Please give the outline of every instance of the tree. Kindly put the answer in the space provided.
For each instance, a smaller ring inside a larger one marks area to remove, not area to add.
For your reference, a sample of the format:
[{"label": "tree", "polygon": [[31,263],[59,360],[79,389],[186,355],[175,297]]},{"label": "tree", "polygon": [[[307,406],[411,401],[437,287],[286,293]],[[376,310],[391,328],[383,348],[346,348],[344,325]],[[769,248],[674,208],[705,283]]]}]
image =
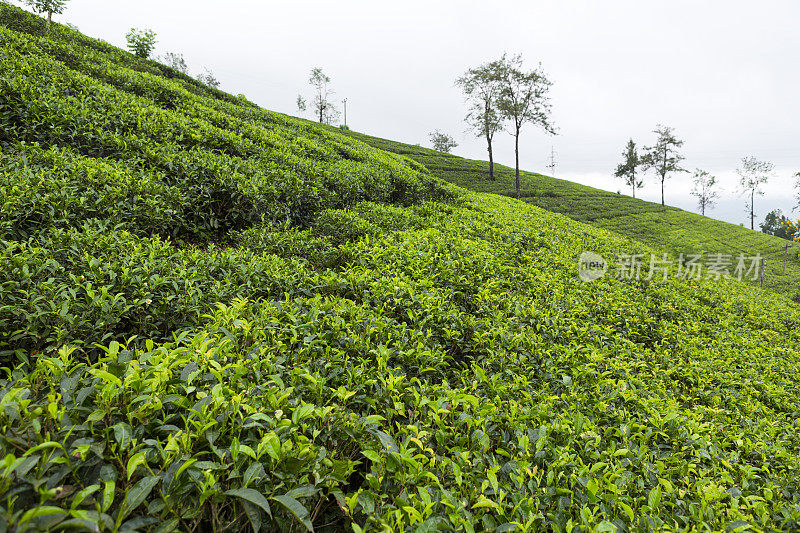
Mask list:
[{"label": "tree", "polygon": [[754,229],[754,220],[755,216],[754,205],[754,200],[756,195],[763,196],[764,193],[760,186],[767,183],[773,172],[774,165],[770,162],[760,161],[754,157],[750,156],[742,159],[741,167],[735,171],[740,177],[741,194],[747,194],[746,206],[746,210],[749,214],[751,225],[751,229]]},{"label": "tree", "polygon": [[[336,121],[340,114],[331,101],[331,97],[336,93],[327,86],[331,81],[327,74],[326,76],[320,67],[312,69],[308,82],[314,89],[314,95],[312,99],[311,104],[315,116],[320,123],[330,124]],[[306,100],[300,95],[298,95],[297,102],[298,109],[305,112],[307,105]]]},{"label": "tree", "polygon": [[493,149],[492,145],[494,134],[502,129],[502,118],[497,107],[497,102],[500,92],[500,87],[497,74],[499,63],[495,61],[469,70],[456,80],[456,85],[462,89],[470,106],[465,121],[473,132],[479,137],[485,138],[489,157],[489,179],[494,181],[493,166]]},{"label": "tree", "polygon": [[799,207],[800,207],[800,172],[798,172],[794,175],[795,179],[794,187],[795,189],[795,200],[797,201],[797,205],[791,210],[793,211]]},{"label": "tree", "polygon": [[767,214],[764,221],[760,225],[761,232],[771,235],[790,240],[794,240],[794,228],[789,218],[784,215],[780,209],[775,209]]},{"label": "tree", "polygon": [[676,138],[673,133],[673,128],[665,126],[659,124],[653,132],[657,135],[657,141],[653,146],[644,148],[646,152],[642,158],[644,170],[654,169],[660,179],[661,187],[661,199],[662,205],[665,205],[664,198],[664,183],[669,178],[671,173],[682,172],[687,172],[685,168],[680,167],[680,162],[685,158],[676,150],[683,145],[683,141]]},{"label": "tree", "polygon": [[437,130],[429,134],[430,139],[434,150],[441,151],[441,152],[450,153],[452,149],[458,146],[454,139],[449,135]]},{"label": "tree", "polygon": [[690,194],[697,198],[698,202],[698,206],[701,210],[701,214],[705,216],[705,209],[711,209],[716,205],[716,201],[719,197],[719,193],[713,189],[717,183],[716,177],[701,169],[695,169],[693,180],[694,186]]},{"label": "tree", "polygon": [[188,74],[189,70],[188,66],[182,54],[175,53],[171,52],[167,52],[163,58],[159,58],[159,61],[163,64],[175,70],[184,74]]},{"label": "tree", "polygon": [[635,190],[643,187],[643,181],[637,178],[637,171],[642,163],[637,150],[635,142],[630,138],[622,155],[625,161],[618,165],[614,175],[618,178],[623,178],[626,185],[632,187],[632,195],[635,199]]},{"label": "tree", "polygon": [[518,54],[509,58],[504,54],[502,58],[496,62],[494,76],[498,83],[500,89],[497,101],[497,107],[501,118],[507,119],[512,122],[511,131],[515,138],[515,147],[516,177],[515,181],[516,197],[520,199],[519,160],[519,142],[520,132],[525,123],[540,127],[550,134],[555,134],[555,130],[550,121],[551,108],[548,95],[552,83],[543,72],[540,64],[537,69],[530,71],[524,70],[522,55]]},{"label": "tree", "polygon": [[156,34],[155,32],[149,29],[140,30],[140,29],[132,28],[126,36],[129,51],[139,57],[144,58],[148,58],[151,54],[157,41]]},{"label": "tree", "polygon": [[198,81],[210,87],[215,88],[219,88],[221,84],[220,83],[215,76],[212,71],[207,68],[205,68],[203,73],[198,74],[196,78]]},{"label": "tree", "polygon": [[45,34],[49,34],[51,27],[53,14],[62,14],[69,0],[24,0],[26,4],[30,6],[35,11],[38,13],[45,13],[47,14]]}]

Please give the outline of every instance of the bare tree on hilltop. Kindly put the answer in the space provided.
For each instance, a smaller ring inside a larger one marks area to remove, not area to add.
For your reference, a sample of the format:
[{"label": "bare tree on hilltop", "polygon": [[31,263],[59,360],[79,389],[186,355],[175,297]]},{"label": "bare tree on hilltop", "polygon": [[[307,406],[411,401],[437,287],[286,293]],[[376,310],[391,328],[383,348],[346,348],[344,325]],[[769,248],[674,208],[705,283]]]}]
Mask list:
[{"label": "bare tree on hilltop", "polygon": [[494,76],[498,83],[500,90],[497,102],[497,107],[501,117],[511,122],[511,131],[515,139],[515,182],[516,198],[520,198],[519,138],[522,127],[527,124],[538,126],[548,133],[555,134],[555,129],[550,119],[551,107],[548,94],[552,83],[545,74],[540,66],[535,70],[525,70],[522,56],[518,54],[510,57],[504,54],[500,60],[495,63]]},{"label": "bare tree on hilltop", "polygon": [[673,132],[673,128],[665,126],[659,124],[653,132],[658,136],[655,145],[648,147],[644,147],[646,152],[642,159],[645,170],[652,169],[655,171],[659,178],[661,186],[661,200],[662,206],[665,205],[664,196],[664,187],[665,181],[671,177],[671,174],[682,172],[687,172],[687,170],[681,167],[680,163],[684,160],[684,156],[679,153],[678,149],[683,145],[683,141],[676,138]]},{"label": "bare tree on hilltop", "polygon": [[751,229],[754,229],[754,220],[755,216],[754,205],[754,200],[756,195],[763,196],[764,194],[761,185],[766,184],[773,175],[774,164],[768,162],[759,160],[754,157],[750,156],[742,159],[741,167],[735,171],[740,177],[740,194],[746,194],[746,211],[748,212],[751,224]]},{"label": "bare tree on hilltop", "polygon": [[714,188],[717,183],[717,178],[706,171],[700,169],[696,169],[693,178],[694,186],[690,194],[697,198],[698,206],[701,210],[701,215],[705,216],[705,211],[714,207],[720,194]]},{"label": "bare tree on hilltop", "polygon": [[221,84],[212,71],[208,68],[204,68],[204,71],[196,76],[196,78],[199,82],[204,84],[210,87],[217,89],[221,86]]},{"label": "bare tree on hilltop", "polygon": [[635,198],[636,190],[643,187],[643,180],[637,176],[637,172],[642,163],[637,150],[635,142],[630,138],[622,155],[625,161],[618,165],[614,175],[625,180],[625,184],[631,187],[633,199]]},{"label": "bare tree on hilltop", "polygon": [[485,138],[489,157],[489,179],[494,181],[493,164],[493,140],[495,133],[502,129],[503,120],[497,106],[501,88],[498,81],[499,62],[495,61],[476,68],[472,68],[456,80],[456,85],[460,87],[464,93],[469,104],[469,108],[465,121],[476,136]]},{"label": "bare tree on hilltop", "polygon": [[158,61],[167,66],[175,70],[184,74],[189,74],[189,67],[183,55],[179,53],[168,52],[162,57],[157,57]]},{"label": "bare tree on hilltop", "polygon": [[[308,82],[314,89],[314,95],[311,102],[312,109],[316,118],[320,123],[331,124],[337,120],[340,114],[338,110],[332,103],[331,98],[336,93],[327,86],[331,80],[323,71],[320,67],[312,69]],[[297,106],[300,111],[305,111],[307,108],[307,101],[300,95],[298,95],[297,102]]]}]

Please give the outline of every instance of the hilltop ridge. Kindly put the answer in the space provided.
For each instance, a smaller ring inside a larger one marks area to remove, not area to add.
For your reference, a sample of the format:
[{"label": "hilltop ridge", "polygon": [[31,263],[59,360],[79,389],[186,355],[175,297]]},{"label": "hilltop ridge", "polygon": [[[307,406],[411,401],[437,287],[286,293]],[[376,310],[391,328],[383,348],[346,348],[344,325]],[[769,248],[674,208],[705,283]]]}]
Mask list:
[{"label": "hilltop ridge", "polygon": [[[701,254],[708,260],[712,254],[730,255],[734,263],[738,255],[743,254],[749,257],[759,255],[766,260],[764,287],[800,301],[800,244],[670,206],[667,206],[533,172],[522,171],[521,176],[521,196],[525,202],[616,233],[668,253],[676,260],[680,255]],[[435,176],[466,189],[515,197],[514,169],[495,163],[495,181],[488,180],[488,161],[472,160],[422,147],[384,139],[348,130],[348,135],[380,149],[406,156],[424,165]]]}]

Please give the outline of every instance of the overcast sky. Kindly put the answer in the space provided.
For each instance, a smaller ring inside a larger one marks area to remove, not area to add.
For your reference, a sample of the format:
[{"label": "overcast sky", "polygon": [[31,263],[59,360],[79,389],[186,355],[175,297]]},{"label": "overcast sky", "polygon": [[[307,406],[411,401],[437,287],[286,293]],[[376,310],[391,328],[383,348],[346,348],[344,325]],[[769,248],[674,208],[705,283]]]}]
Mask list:
[{"label": "overcast sky", "polygon": [[[742,157],[751,155],[775,163],[776,176],[756,203],[759,218],[775,207],[789,213],[794,205],[793,174],[800,170],[800,31],[800,2],[793,0],[731,1],[569,0],[535,1],[407,0],[402,2],[370,1],[265,1],[141,0],[135,1],[71,0],[59,21],[75,24],[83,32],[123,47],[125,32],[132,27],[149,27],[158,33],[157,55],[169,51],[183,53],[194,74],[210,67],[228,92],[241,94],[268,109],[297,115],[296,96],[310,92],[306,83],[310,69],[319,65],[331,78],[337,99],[348,98],[348,124],[357,131],[406,142],[428,145],[427,134],[436,128],[452,134],[460,144],[453,153],[472,158],[486,159],[486,145],[463,130],[464,101],[453,81],[465,70],[506,53],[521,53],[532,68],[539,62],[554,82],[552,90],[553,117],[560,134],[552,138],[532,128],[522,132],[521,164],[524,169],[545,172],[552,145],[557,153],[556,176],[614,191],[626,189],[612,174],[629,136],[642,145],[653,143],[656,123],[668,124],[683,141],[687,168],[699,167],[718,175],[725,193],[711,216],[736,223],[747,221],[735,171]],[[668,182],[667,203],[696,211],[688,174]],[[513,137],[497,135],[496,160],[513,166]],[[652,175],[637,196],[658,202],[660,187]]]}]

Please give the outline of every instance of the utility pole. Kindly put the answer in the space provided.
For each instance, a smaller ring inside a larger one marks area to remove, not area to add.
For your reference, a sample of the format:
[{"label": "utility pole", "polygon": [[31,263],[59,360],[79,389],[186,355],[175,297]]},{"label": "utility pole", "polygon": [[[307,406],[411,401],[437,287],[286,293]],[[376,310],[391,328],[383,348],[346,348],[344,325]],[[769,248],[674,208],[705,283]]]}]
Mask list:
[{"label": "utility pole", "polygon": [[347,127],[347,98],[344,98],[342,101],[344,108],[344,126]]},{"label": "utility pole", "polygon": [[551,172],[551,177],[555,177],[555,173],[556,163],[555,159],[556,153],[551,145],[550,163],[546,167],[549,168]]},{"label": "utility pole", "polygon": [[786,264],[788,252],[789,244],[786,244],[785,249],[784,259],[783,266],[783,273],[785,276]]}]

